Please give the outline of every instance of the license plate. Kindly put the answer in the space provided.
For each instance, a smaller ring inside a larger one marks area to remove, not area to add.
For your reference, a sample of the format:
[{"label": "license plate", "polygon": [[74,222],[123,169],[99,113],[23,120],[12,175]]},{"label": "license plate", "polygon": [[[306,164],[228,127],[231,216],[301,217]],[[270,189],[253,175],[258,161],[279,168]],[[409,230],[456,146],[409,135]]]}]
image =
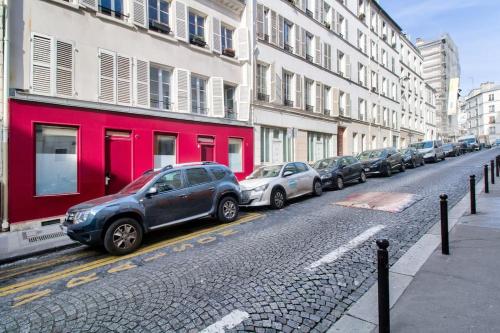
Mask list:
[{"label": "license plate", "polygon": [[371,170],[368,168],[364,168],[365,172],[369,172]]},{"label": "license plate", "polygon": [[61,226],[62,232],[65,234],[67,234],[67,226]]}]

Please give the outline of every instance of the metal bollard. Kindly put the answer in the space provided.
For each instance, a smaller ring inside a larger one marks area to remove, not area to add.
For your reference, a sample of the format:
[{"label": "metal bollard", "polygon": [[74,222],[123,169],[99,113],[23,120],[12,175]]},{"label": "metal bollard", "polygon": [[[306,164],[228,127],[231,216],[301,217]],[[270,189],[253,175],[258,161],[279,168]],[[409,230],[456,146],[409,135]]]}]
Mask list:
[{"label": "metal bollard", "polygon": [[476,201],[475,186],[476,182],[475,179],[475,175],[470,175],[470,206],[471,214],[476,214]]},{"label": "metal bollard", "polygon": [[484,187],[485,193],[489,193],[489,188],[488,171],[488,166],[486,163],[484,166]]},{"label": "metal bollard", "polygon": [[500,177],[500,155],[498,156],[496,156],[496,177]]},{"label": "metal bollard", "polygon": [[490,164],[491,180],[491,184],[495,184],[495,174],[494,172],[495,164],[494,160],[490,160]]},{"label": "metal bollard", "polygon": [[442,250],[442,254],[447,255],[449,255],[449,248],[448,225],[448,200],[447,202],[448,196],[445,194],[441,194],[440,197],[440,202],[441,224],[441,238]]},{"label": "metal bollard", "polygon": [[378,305],[379,333],[390,333],[390,316],[389,293],[389,264],[388,253],[387,249],[389,245],[388,239],[382,239],[376,241],[378,248],[377,252],[378,268]]}]

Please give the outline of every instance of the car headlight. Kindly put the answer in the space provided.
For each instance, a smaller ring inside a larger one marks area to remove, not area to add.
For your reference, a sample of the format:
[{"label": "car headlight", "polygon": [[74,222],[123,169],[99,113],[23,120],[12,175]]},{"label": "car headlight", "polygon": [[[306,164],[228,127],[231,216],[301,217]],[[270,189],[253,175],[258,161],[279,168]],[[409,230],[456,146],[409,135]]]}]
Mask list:
[{"label": "car headlight", "polygon": [[261,192],[266,190],[268,186],[268,184],[266,184],[261,186],[260,186],[253,189],[252,191],[255,192]]},{"label": "car headlight", "polygon": [[95,213],[92,209],[87,209],[89,210],[83,210],[79,211],[75,214],[74,223],[76,224],[85,222],[88,218],[92,217]]}]

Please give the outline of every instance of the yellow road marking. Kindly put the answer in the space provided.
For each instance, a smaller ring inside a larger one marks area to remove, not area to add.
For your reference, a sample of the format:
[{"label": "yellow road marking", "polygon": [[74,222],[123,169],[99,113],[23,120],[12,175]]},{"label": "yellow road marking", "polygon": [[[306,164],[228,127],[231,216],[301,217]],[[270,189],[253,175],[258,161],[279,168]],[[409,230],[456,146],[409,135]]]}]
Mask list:
[{"label": "yellow road marking", "polygon": [[142,254],[151,252],[161,248],[195,238],[199,236],[213,232],[222,230],[251,221],[266,215],[263,214],[255,213],[251,213],[246,216],[232,223],[216,226],[187,235],[178,237],[147,246],[137,251],[130,254],[118,257],[114,256],[109,257],[73,267],[33,279],[17,283],[0,288],[0,297],[2,297],[32,288],[49,283],[64,279],[65,278],[120,261],[136,257]]},{"label": "yellow road marking", "polygon": [[15,298],[14,299],[15,304],[11,307],[17,307],[24,304],[28,303],[42,297],[49,295],[52,291],[50,289],[46,289],[44,290],[35,292],[27,294],[22,295]]},{"label": "yellow road marking", "polygon": [[72,288],[89,282],[97,280],[98,278],[96,273],[92,273],[89,275],[72,278],[66,285],[67,288]]}]

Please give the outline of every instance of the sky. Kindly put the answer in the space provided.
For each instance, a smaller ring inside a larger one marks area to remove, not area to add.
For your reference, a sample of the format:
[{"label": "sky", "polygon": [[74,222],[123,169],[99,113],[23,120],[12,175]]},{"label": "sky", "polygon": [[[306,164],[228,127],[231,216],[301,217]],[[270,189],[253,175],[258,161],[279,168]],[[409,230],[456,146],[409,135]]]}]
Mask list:
[{"label": "sky", "polygon": [[379,0],[382,6],[410,37],[413,43],[418,36],[426,40],[436,39],[447,32],[458,46],[461,69],[461,83],[462,95],[467,94],[472,88],[479,87],[480,83],[490,81],[500,84],[500,0]]}]

